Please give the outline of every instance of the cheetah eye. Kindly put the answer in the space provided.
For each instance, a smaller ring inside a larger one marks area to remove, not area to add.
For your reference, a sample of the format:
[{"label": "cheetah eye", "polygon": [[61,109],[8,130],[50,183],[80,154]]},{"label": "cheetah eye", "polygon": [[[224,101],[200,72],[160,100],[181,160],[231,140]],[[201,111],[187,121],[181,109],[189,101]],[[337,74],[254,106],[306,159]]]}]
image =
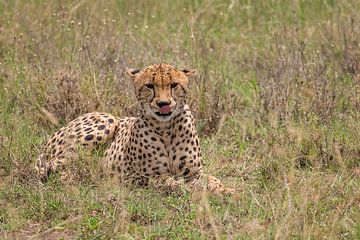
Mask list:
[{"label": "cheetah eye", "polygon": [[150,89],[154,89],[154,85],[152,84],[146,84],[145,86]]},{"label": "cheetah eye", "polygon": [[178,83],[172,83],[171,86],[171,88],[176,88],[178,85]]}]

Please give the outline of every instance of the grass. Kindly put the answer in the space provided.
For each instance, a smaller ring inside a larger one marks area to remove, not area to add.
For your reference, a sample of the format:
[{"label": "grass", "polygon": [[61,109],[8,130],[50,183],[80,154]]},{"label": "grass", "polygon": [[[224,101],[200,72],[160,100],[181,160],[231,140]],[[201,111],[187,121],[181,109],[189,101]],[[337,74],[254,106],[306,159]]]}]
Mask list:
[{"label": "grass", "polygon": [[[360,233],[360,115],[360,32],[359,1],[222,1],[218,0],[172,1],[48,1],[33,0],[29,1],[0,1],[0,238],[11,239],[228,239],[360,239]],[[79,164],[79,177],[69,184],[62,183],[56,175],[44,184],[39,183],[33,176],[33,166],[43,143],[55,130],[80,114],[92,111],[105,111],[121,116],[137,114],[131,83],[122,72],[127,67],[141,67],[160,62],[165,62],[181,67],[192,67],[198,70],[198,77],[192,83],[191,105],[197,119],[206,171],[220,178],[228,185],[237,189],[236,195],[219,197],[200,193],[169,193],[155,189],[120,188],[97,176],[97,157],[85,156]]]}]

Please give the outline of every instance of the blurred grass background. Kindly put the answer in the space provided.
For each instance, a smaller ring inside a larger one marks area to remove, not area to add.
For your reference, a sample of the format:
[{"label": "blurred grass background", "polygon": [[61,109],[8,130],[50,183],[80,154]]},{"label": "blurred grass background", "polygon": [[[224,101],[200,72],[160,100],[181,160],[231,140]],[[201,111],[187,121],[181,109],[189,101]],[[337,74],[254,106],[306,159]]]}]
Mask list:
[{"label": "blurred grass background", "polygon": [[[283,1],[220,0],[124,1],[72,1],[10,0],[0,2],[0,237],[7,239],[75,239],[356,239],[360,239],[360,118],[360,1],[305,0]],[[44,184],[37,182],[33,175],[33,165],[43,143],[58,128],[79,115],[91,111],[103,111],[122,116],[135,115],[137,108],[130,80],[123,75],[126,67],[142,68],[148,65],[161,62],[198,69],[198,77],[192,81],[190,102],[197,121],[207,172],[219,177],[228,185],[237,188],[237,195],[230,197],[217,197],[196,193],[170,194],[154,189],[123,189],[112,186],[104,180],[98,178],[96,163],[98,156],[85,158],[81,166],[82,172],[73,184],[62,184],[57,175]]]}]

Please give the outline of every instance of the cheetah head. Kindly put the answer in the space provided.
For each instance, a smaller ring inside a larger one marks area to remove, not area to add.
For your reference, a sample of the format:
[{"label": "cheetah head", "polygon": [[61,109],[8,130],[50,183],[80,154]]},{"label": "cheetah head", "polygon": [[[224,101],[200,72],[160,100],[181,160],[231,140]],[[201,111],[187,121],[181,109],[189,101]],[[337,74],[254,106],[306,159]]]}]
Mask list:
[{"label": "cheetah head", "polygon": [[127,69],[126,72],[132,79],[134,83],[136,97],[140,104],[142,110],[146,115],[154,118],[162,122],[168,121],[181,112],[186,103],[188,89],[189,77],[196,74],[196,70],[179,70],[172,66],[167,64],[154,64],[142,70],[134,69]]}]

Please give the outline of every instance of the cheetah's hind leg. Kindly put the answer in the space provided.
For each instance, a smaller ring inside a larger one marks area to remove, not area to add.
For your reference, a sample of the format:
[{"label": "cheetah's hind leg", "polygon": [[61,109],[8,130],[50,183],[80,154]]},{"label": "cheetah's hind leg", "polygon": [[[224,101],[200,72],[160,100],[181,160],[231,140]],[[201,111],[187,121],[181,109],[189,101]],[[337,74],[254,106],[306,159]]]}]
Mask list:
[{"label": "cheetah's hind leg", "polygon": [[46,164],[45,160],[45,154],[43,153],[41,153],[37,159],[36,162],[35,166],[36,176],[42,181],[44,181],[48,176],[50,172],[50,170],[48,164]]},{"label": "cheetah's hind leg", "polygon": [[42,154],[39,156],[36,167],[38,177],[44,181],[50,173],[60,171],[64,172],[65,167],[68,167],[71,163],[82,162],[79,158],[79,154],[93,151],[113,140],[114,135],[117,133],[120,122],[118,118],[106,113],[92,112],[83,115],[75,119],[52,135],[45,145]]},{"label": "cheetah's hind leg", "polygon": [[60,171],[61,175],[61,180],[63,181],[67,179],[67,174],[65,170],[65,166],[67,165],[68,161],[68,159],[64,157],[59,157],[55,158],[50,161],[46,162],[46,158],[45,158],[44,154],[40,154],[37,160],[35,168],[37,177],[43,182],[47,180],[50,174],[53,173]]}]

